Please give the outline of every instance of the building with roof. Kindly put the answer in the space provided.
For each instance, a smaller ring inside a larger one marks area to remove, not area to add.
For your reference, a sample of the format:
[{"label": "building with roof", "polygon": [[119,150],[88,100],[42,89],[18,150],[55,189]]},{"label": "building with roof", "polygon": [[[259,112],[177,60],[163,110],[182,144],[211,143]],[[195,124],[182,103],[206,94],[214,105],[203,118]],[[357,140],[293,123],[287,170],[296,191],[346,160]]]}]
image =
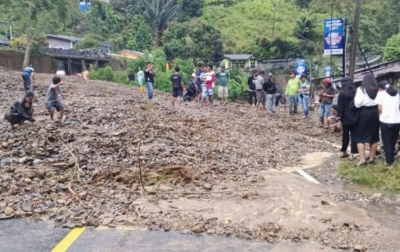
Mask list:
[{"label": "building with roof", "polygon": [[[47,34],[47,40],[49,49],[50,48],[73,49],[76,43],[83,40],[83,38],[76,37],[64,35],[59,35]],[[107,53],[110,53],[112,45],[104,42],[100,43],[102,49]]]},{"label": "building with roof", "polygon": [[228,69],[234,67],[236,67],[240,69],[254,69],[258,67],[257,64],[258,63],[256,57],[251,54],[224,54],[224,58],[221,63],[221,65],[223,65]]},{"label": "building with roof", "polygon": [[10,42],[6,36],[0,34],[0,46],[9,46],[10,44]]},{"label": "building with roof", "polygon": [[[145,56],[145,53],[137,51],[125,49],[118,51],[116,54],[120,56],[123,56],[127,58],[133,59],[137,59],[141,57]],[[149,57],[152,58],[152,56],[153,55],[149,54]]]}]

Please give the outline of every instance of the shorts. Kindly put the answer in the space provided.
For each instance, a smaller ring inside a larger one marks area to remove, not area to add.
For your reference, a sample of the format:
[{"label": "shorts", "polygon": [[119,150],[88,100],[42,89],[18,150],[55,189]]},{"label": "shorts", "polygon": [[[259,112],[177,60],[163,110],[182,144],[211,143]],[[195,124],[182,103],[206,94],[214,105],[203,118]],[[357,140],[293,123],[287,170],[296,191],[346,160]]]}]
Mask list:
[{"label": "shorts", "polygon": [[256,90],[256,94],[257,102],[260,103],[264,103],[265,101],[265,92],[262,90]]},{"label": "shorts", "polygon": [[198,92],[202,92],[202,84],[200,83],[196,83],[196,88]]},{"label": "shorts", "polygon": [[181,88],[173,88],[172,92],[172,96],[175,98],[180,97],[182,97],[183,93],[183,89]]},{"label": "shorts", "polygon": [[218,94],[219,98],[228,98],[229,94],[228,92],[228,88],[227,86],[223,87],[225,86],[219,86],[218,90]]},{"label": "shorts", "polygon": [[321,118],[325,118],[323,117],[328,118],[330,115],[331,117],[331,109],[332,105],[330,104],[322,104],[322,102],[319,106],[319,117]]},{"label": "shorts", "polygon": [[212,96],[214,95],[213,90],[212,88],[204,88],[202,94],[203,98],[206,98],[208,96]]},{"label": "shorts", "polygon": [[56,110],[58,111],[56,112],[60,112],[60,110],[64,108],[63,104],[59,101],[54,101],[52,102],[46,103],[46,108],[48,111],[49,112]]}]

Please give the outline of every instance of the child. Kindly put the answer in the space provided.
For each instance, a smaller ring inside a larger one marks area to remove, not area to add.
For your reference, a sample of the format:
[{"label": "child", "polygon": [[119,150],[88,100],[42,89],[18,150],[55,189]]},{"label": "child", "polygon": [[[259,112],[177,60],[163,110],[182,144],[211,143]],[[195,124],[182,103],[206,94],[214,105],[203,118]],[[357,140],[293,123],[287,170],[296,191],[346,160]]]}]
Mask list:
[{"label": "child", "polygon": [[62,125],[64,122],[64,106],[61,102],[60,100],[60,96],[63,97],[61,93],[60,87],[64,84],[59,76],[55,76],[52,81],[54,82],[52,83],[48,89],[46,97],[46,108],[50,114],[51,123],[53,120],[55,110],[57,110],[57,112],[60,112],[60,121]]},{"label": "child", "polygon": [[336,131],[341,131],[341,124],[337,116],[338,111],[337,110],[337,106],[335,105],[333,105],[331,109],[331,113],[332,115],[328,117],[328,128],[332,130],[331,131],[332,133]]}]

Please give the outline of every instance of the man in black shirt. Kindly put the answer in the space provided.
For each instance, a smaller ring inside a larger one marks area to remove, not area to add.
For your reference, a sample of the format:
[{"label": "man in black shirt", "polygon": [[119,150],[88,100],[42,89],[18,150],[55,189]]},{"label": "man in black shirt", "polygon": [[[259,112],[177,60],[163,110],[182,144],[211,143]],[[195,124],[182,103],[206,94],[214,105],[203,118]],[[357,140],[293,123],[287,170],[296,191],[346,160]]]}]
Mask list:
[{"label": "man in black shirt", "polygon": [[147,67],[145,71],[145,80],[146,86],[148,93],[148,98],[151,100],[153,97],[153,90],[154,78],[155,74],[152,69],[154,65],[150,62],[148,62],[147,65]]},{"label": "man in black shirt", "polygon": [[254,99],[254,104],[256,107],[257,101],[256,93],[255,80],[258,74],[258,72],[257,70],[253,70],[252,75],[248,78],[249,94],[249,102],[251,107],[253,102],[253,97]]},{"label": "man in black shirt", "polygon": [[128,76],[128,80],[132,86],[134,85],[135,77],[135,75],[132,71]]},{"label": "man in black shirt", "polygon": [[175,68],[175,73],[171,76],[172,88],[172,106],[175,107],[175,102],[177,99],[178,105],[179,106],[180,106],[181,98],[183,94],[184,87],[184,83],[183,82],[182,77],[179,72],[180,72],[180,69],[177,65]]}]

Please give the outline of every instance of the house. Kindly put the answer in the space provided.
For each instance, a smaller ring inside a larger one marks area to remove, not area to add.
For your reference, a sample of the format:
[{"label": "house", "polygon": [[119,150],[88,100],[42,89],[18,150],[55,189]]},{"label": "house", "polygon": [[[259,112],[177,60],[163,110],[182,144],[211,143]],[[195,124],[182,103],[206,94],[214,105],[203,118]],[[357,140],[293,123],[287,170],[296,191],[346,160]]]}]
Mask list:
[{"label": "house", "polygon": [[251,54],[225,54],[223,59],[221,63],[223,65],[228,69],[229,68],[236,67],[242,69],[253,69],[257,68],[257,59]]},{"label": "house", "polygon": [[[125,49],[119,51],[115,54],[122,56],[132,59],[137,59],[141,57],[145,56],[145,54],[141,52]],[[152,56],[150,53],[149,57],[151,58]]]},{"label": "house", "polygon": [[[48,48],[52,48],[73,49],[76,43],[83,40],[83,38],[76,37],[63,35],[59,35],[47,34]],[[110,53],[112,45],[107,43],[101,42],[101,47],[106,53]]]},{"label": "house", "polygon": [[3,35],[0,34],[0,46],[9,46],[10,44],[10,43],[7,37]]}]

